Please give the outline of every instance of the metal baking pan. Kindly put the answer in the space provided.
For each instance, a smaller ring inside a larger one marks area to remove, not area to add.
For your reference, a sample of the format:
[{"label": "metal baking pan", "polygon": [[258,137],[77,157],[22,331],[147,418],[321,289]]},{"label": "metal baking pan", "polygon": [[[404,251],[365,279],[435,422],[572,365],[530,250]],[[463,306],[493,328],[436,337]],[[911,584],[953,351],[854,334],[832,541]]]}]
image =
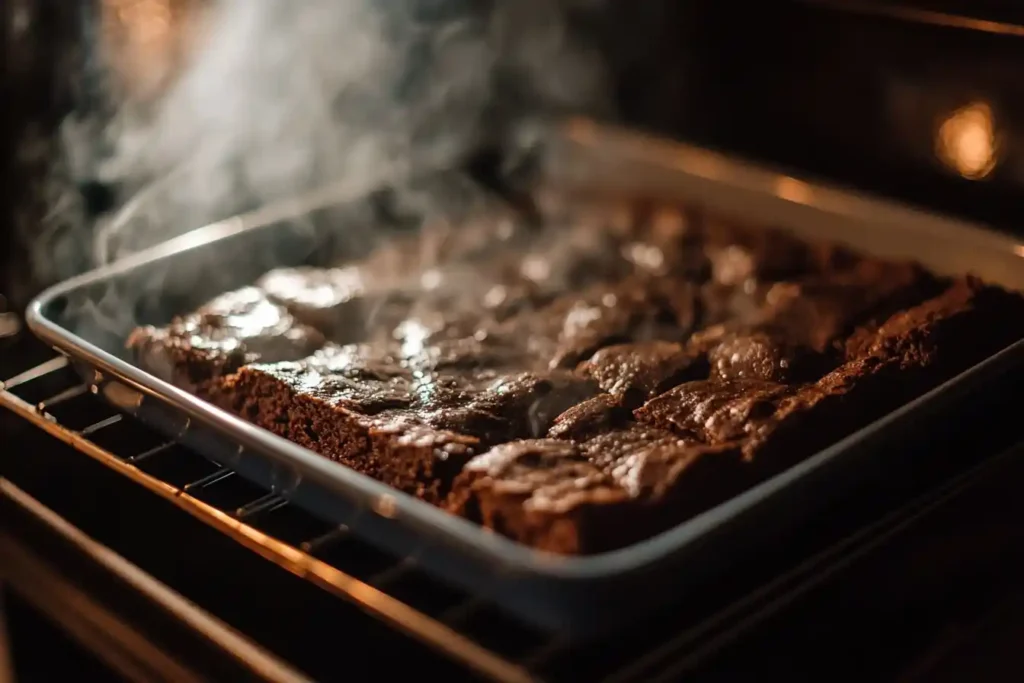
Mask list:
[{"label": "metal baking pan", "polygon": [[[130,364],[122,351],[128,333],[136,323],[163,323],[226,290],[250,283],[269,268],[314,262],[325,252],[324,235],[338,235],[347,217],[336,193],[328,191],[190,232],[157,247],[56,286],[38,297],[27,312],[30,327],[40,338],[73,359],[107,399],[209,457],[328,520],[349,526],[355,533],[390,552],[412,558],[433,575],[481,595],[528,623],[575,638],[592,636],[695,590],[725,567],[750,558],[764,542],[825,511],[835,501],[862,494],[894,467],[913,470],[918,453],[898,446],[911,441],[923,421],[949,414],[997,375],[1024,363],[1024,342],[1017,343],[896,412],[767,481],[677,527],[633,546],[597,556],[566,557],[535,551],[401,493],[220,410]],[[1024,246],[983,228],[806,182],[702,150],[576,121],[548,131],[544,169],[551,188],[656,196],[700,204],[725,216],[788,228],[799,234],[834,240],[883,257],[910,257],[943,274],[973,273],[1009,288],[1024,290]]]}]

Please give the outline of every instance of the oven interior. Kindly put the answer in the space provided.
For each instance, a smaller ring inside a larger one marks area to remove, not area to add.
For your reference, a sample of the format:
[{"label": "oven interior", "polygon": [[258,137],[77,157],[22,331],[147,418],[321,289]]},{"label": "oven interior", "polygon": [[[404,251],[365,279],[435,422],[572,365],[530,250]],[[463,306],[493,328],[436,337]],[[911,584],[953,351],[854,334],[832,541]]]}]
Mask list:
[{"label": "oven interior", "polygon": [[[972,489],[971,497],[1008,501],[1021,470],[1012,393],[1020,378],[1006,377],[958,419],[977,428],[951,442],[939,430],[924,442],[936,455],[934,467],[881,487],[877,496],[788,540],[750,566],[739,567],[697,603],[668,606],[665,612],[604,642],[563,643],[523,628],[473,598],[432,581],[417,570],[415,558],[390,557],[307,515],[107,407],[63,360],[23,335],[0,335],[3,429],[39,452],[33,463],[21,457],[4,463],[1,474],[47,496],[52,506],[71,512],[92,509],[80,522],[192,599],[224,614],[263,646],[293,660],[308,674],[327,679],[338,672],[337,638],[315,624],[338,623],[337,630],[371,631],[385,642],[390,629],[414,636],[374,664],[377,675],[388,675],[388,658],[400,651],[416,663],[419,644],[497,680],[657,679],[697,669],[710,658],[720,681],[738,673],[742,657],[775,663],[763,670],[835,675],[835,661],[846,652],[823,642],[795,664],[764,653],[786,649],[783,636],[762,637],[754,655],[733,645],[752,630],[773,631],[790,604],[814,614],[806,601],[825,592],[860,596],[861,619],[835,628],[853,640],[868,628],[897,643],[911,623],[923,629],[938,617],[923,607],[928,598],[921,584],[938,577],[918,568],[898,588],[913,607],[902,620],[884,618],[896,584],[879,583],[879,569],[860,572],[858,581],[828,584],[881,547],[903,546],[925,554],[949,539],[947,527],[939,527],[923,551],[907,537],[916,520]],[[914,56],[898,60],[898,70],[854,69],[861,98],[798,105],[790,96],[764,97],[771,87],[731,89],[724,110],[746,131],[730,144],[797,165],[805,162],[807,111],[830,115],[846,106],[851,134],[820,131],[814,137],[827,152],[818,166],[855,184],[879,183],[902,194],[1010,225],[1015,215],[1001,199],[1016,189],[1016,147],[1010,143],[987,181],[956,180],[954,189],[921,180],[922,169],[950,174],[934,153],[934,138],[925,133],[939,115],[1003,91],[999,122],[1014,131],[1016,105],[1000,78],[1013,70],[985,69],[985,64],[1012,64],[1019,49],[1009,38],[980,38],[957,35],[934,43],[972,50],[952,88],[944,70],[923,72]],[[1019,564],[1019,552],[980,533],[968,553],[943,561],[954,584],[987,584],[993,593],[1012,585],[1006,573]],[[776,40],[749,25],[739,33],[769,54],[763,69],[826,63],[803,54],[778,55]],[[690,85],[715,100],[710,83],[752,70],[722,44],[707,49],[725,59]],[[716,108],[708,106],[685,116],[695,136],[726,147],[725,134],[711,125]],[[674,100],[653,96],[659,107],[650,127],[679,127],[682,86],[669,84]],[[900,154],[901,161],[888,172],[870,163],[846,164],[856,146]],[[281,599],[228,601],[229,587],[215,576],[229,571],[239,585],[234,592],[260,596],[272,585]],[[1015,517],[1011,503],[999,503],[985,519],[987,530],[1002,529]],[[109,522],[134,504],[153,515],[133,529]],[[968,555],[997,558],[988,573],[969,570],[965,562]],[[963,453],[1003,453],[974,470],[963,463]],[[190,564],[219,565],[192,578],[176,567],[191,552]],[[985,601],[956,592],[962,616]],[[24,620],[10,618],[17,643],[31,633]],[[842,24],[865,27],[842,16],[824,22],[826,32]],[[720,7],[703,10],[715,25],[727,23]],[[924,46],[935,37],[928,28],[907,41]],[[5,599],[9,613],[26,611],[21,597]],[[827,613],[817,612],[804,634],[818,630]],[[8,196],[25,192],[20,179],[6,185]],[[885,108],[910,99],[898,117]],[[45,464],[62,475],[42,477],[37,470]],[[98,491],[114,492],[119,501],[95,499]],[[57,14],[75,3],[58,3],[46,11]],[[848,598],[823,603],[850,609]],[[879,35],[904,35],[887,24]],[[967,614],[958,623],[988,623]],[[42,621],[58,623],[60,614],[47,614]],[[144,542],[145,536],[163,535],[159,543]],[[888,42],[887,55],[904,54]],[[32,526],[24,526],[22,539],[31,538]],[[295,623],[296,611],[311,625]],[[15,582],[3,575],[5,590]],[[915,135],[898,135],[909,126]]]}]

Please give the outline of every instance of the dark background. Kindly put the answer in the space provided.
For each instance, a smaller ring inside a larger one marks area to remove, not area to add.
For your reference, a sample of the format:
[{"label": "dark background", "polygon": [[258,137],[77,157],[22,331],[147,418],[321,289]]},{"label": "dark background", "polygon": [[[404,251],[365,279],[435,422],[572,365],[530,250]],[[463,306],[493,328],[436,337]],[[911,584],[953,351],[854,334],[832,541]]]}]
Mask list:
[{"label": "dark background", "polygon": [[[1024,104],[1019,72],[1024,60],[1024,30],[1011,22],[1022,14],[1008,2],[913,2],[780,0],[754,3],[658,0],[637,3],[612,0],[607,13],[579,28],[593,36],[614,69],[618,106],[626,123],[793,169],[797,172],[981,220],[1012,231],[1018,226],[1015,197],[1024,175],[1020,126],[1024,119]],[[60,120],[71,111],[103,119],[111,103],[95,53],[98,0],[13,0],[5,4],[0,49],[3,61],[0,157],[4,162],[0,185],[0,226],[10,255],[22,253],[26,240],[38,235],[39,218],[60,199],[68,231],[110,205],[112,192],[78,169],[53,167],[55,134]],[[941,122],[962,107],[980,103],[990,109],[999,146],[994,168],[982,181],[961,179],[936,156],[936,138]],[[28,295],[25,259],[7,258],[6,293],[22,302]],[[969,20],[931,14],[906,14],[918,6],[971,15]],[[61,262],[89,266],[85,253],[69,253]],[[18,12],[25,10],[33,17],[27,30],[18,31]],[[895,7],[896,17],[877,13]]]}]

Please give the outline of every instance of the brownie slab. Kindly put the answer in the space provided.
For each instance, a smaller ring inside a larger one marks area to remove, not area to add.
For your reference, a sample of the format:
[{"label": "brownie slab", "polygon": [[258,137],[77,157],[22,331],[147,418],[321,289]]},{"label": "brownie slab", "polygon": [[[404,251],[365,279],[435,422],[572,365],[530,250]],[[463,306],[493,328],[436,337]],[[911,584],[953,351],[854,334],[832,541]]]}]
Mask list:
[{"label": "brownie slab", "polygon": [[282,268],[161,328],[138,328],[128,344],[141,366],[286,439],[524,544],[558,553],[583,554],[619,549],[670,528],[836,442],[1024,336],[1024,299],[969,277],[940,279],[916,265],[869,258],[834,245],[805,243],[779,231],[739,227],[687,210],[645,205],[622,214],[590,216],[553,231],[493,225],[461,237],[458,228],[437,224],[418,240],[402,238],[343,268]]}]

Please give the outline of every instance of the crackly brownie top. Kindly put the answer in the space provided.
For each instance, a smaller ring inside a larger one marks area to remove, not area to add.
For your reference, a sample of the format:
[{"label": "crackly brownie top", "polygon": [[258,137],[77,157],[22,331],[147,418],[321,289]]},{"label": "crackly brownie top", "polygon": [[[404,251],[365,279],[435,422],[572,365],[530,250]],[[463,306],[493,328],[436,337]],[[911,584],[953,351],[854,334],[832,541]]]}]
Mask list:
[{"label": "crackly brownie top", "polygon": [[704,406],[691,395],[677,399],[672,387],[699,380],[708,383],[709,403],[726,401],[731,385],[762,381],[779,385],[816,379],[839,363],[838,341],[892,300],[913,299],[930,286],[932,278],[915,266],[863,259],[831,245],[809,245],[780,231],[743,228],[675,208],[640,206],[631,211],[578,216],[541,233],[501,224],[460,231],[450,227],[385,245],[363,261],[332,268],[287,268],[269,272],[251,287],[225,294],[166,328],[137,331],[131,343],[137,347],[180,350],[173,359],[186,358],[198,367],[218,361],[222,373],[247,365],[297,391],[362,415],[404,410],[418,421],[487,437],[487,441],[543,437],[560,413],[601,393],[620,397],[622,406],[633,410],[649,400],[674,403],[677,412]]},{"label": "crackly brownie top", "polygon": [[466,496],[478,495],[552,515],[585,506],[666,496],[680,477],[738,467],[759,453],[768,434],[781,443],[793,427],[832,434],[850,411],[849,388],[856,377],[882,378],[908,354],[934,354],[933,344],[960,334],[935,322],[951,311],[1007,307],[1020,311],[1020,297],[997,295],[974,280],[941,280],[913,264],[869,259],[834,245],[805,243],[777,230],[741,227],[691,211],[637,204],[631,208],[570,216],[542,233],[501,224],[485,235],[454,230],[390,244],[361,262],[325,269],[303,268],[273,270],[252,286],[223,296],[165,328],[138,330],[130,343],[135,349],[175,348],[174,361],[258,375],[376,429],[415,440],[417,433],[464,435],[479,453],[465,468],[453,495],[462,497],[451,506],[465,514]]},{"label": "crackly brownie top", "polygon": [[[861,260],[845,256],[846,271],[832,271],[835,249],[810,247],[779,232],[768,239],[714,223],[703,233],[694,216],[666,209],[639,216],[632,227],[601,230],[583,224],[532,236],[514,249],[507,244],[411,269],[406,245],[382,251],[364,262],[331,269],[296,268],[270,271],[252,289],[263,292],[265,304],[296,323],[294,329],[316,329],[328,341],[314,354],[250,354],[255,370],[275,376],[289,387],[359,413],[404,409],[427,423],[505,438],[543,437],[560,412],[601,393],[618,396],[633,408],[685,381],[715,377],[725,380],[751,378],[779,381],[827,369],[832,340],[873,301],[886,298],[894,278],[861,276]],[[802,286],[849,304],[836,313],[800,303]],[[782,281],[769,279],[801,274],[804,280]],[[854,282],[857,296],[847,294]]]},{"label": "crackly brownie top", "polygon": [[[245,364],[259,361],[276,362],[303,358],[314,352],[325,343],[325,337],[319,330],[301,323],[282,306],[272,301],[264,291],[257,287],[246,287],[217,297],[196,312],[176,318],[165,328],[145,327],[135,330],[127,342],[149,369],[164,377],[175,378],[178,371],[188,377],[187,384],[198,385],[218,375],[236,370]],[[186,381],[180,375],[177,381]]]}]

